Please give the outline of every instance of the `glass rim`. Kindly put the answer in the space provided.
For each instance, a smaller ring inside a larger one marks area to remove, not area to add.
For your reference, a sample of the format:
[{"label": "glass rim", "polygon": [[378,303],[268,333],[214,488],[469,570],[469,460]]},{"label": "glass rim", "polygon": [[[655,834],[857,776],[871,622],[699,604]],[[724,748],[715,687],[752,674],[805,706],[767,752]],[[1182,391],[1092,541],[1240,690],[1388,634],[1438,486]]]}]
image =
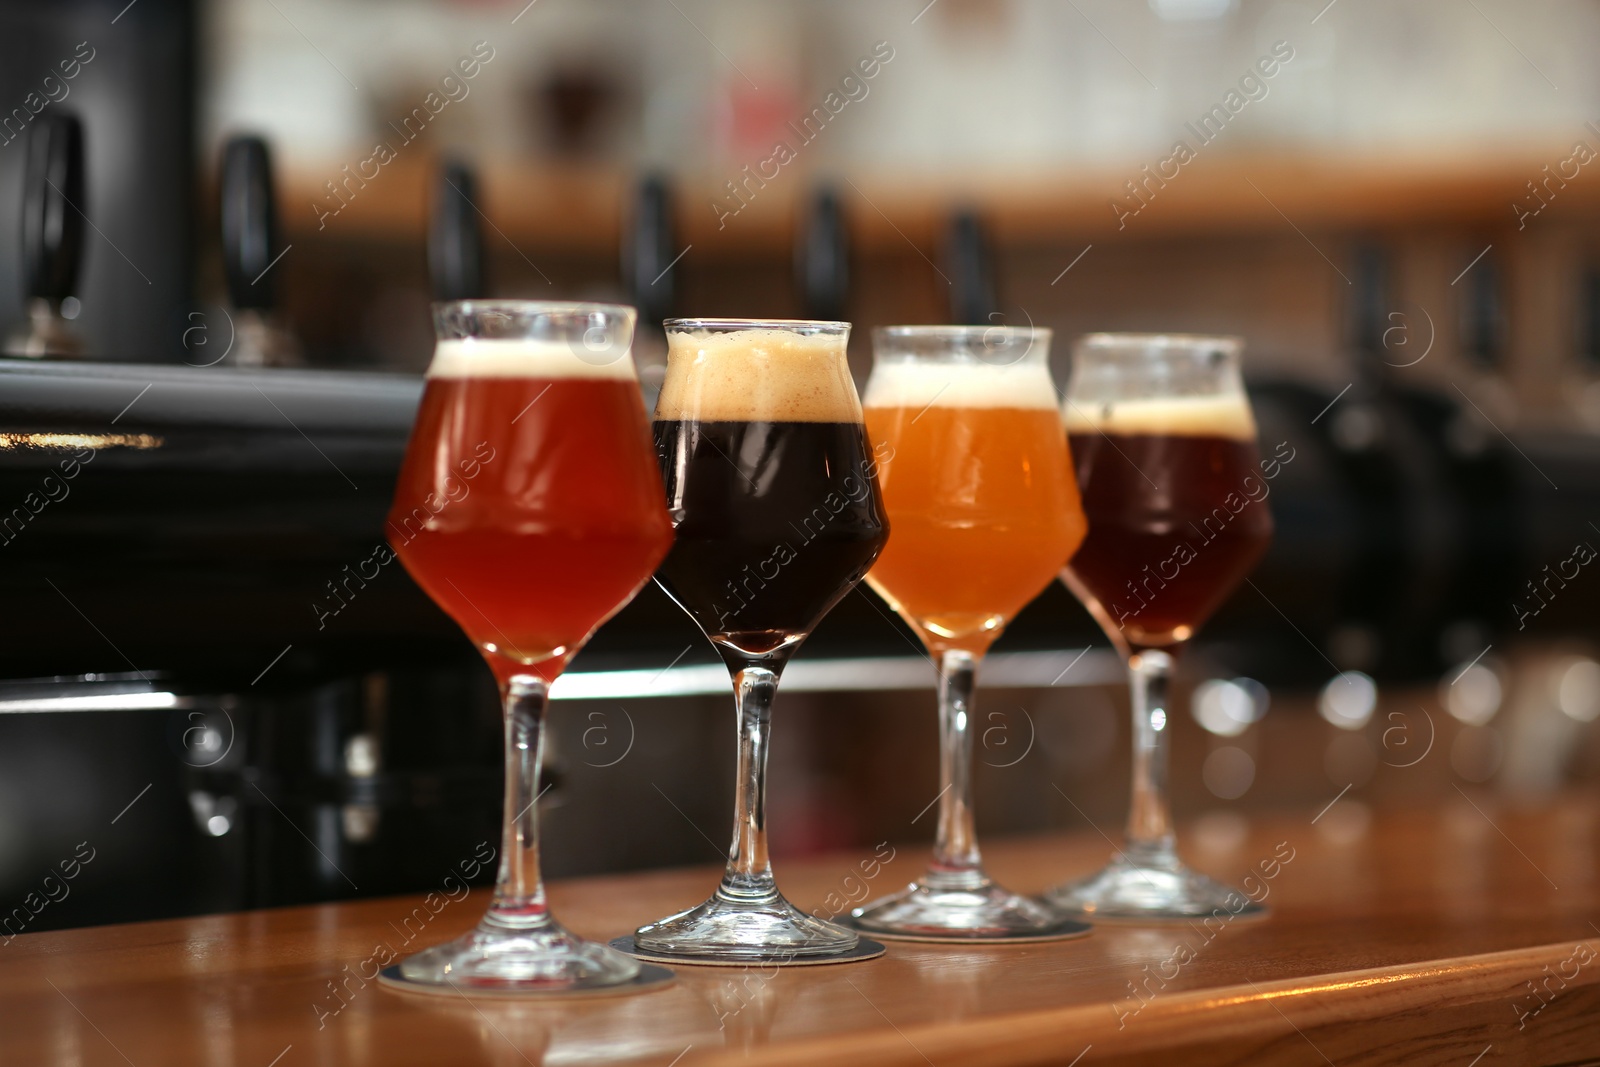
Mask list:
[{"label": "glass rim", "polygon": [[1094,347],[1113,349],[1127,349],[1134,348],[1176,350],[1206,347],[1226,349],[1236,354],[1241,352],[1244,346],[1243,338],[1237,335],[1214,335],[1191,333],[1144,333],[1096,332],[1080,336],[1074,343],[1074,348],[1078,350]]},{"label": "glass rim", "polygon": [[811,335],[833,336],[847,334],[854,325],[848,321],[769,318],[759,319],[725,318],[670,318],[663,321],[662,327],[665,332],[690,332],[702,330],[715,333],[724,333],[762,329],[783,331]]},{"label": "glass rim", "polygon": [[432,302],[431,309],[436,315],[451,312],[470,314],[489,312],[530,315],[593,314],[606,314],[638,318],[637,309],[630,305],[601,302],[531,300],[519,299],[473,299]]},{"label": "glass rim", "polygon": [[1054,331],[1049,327],[1029,325],[992,324],[988,325],[894,325],[875,327],[872,332],[873,338],[951,340],[985,340],[993,330],[1019,337],[1047,341],[1052,339]]}]

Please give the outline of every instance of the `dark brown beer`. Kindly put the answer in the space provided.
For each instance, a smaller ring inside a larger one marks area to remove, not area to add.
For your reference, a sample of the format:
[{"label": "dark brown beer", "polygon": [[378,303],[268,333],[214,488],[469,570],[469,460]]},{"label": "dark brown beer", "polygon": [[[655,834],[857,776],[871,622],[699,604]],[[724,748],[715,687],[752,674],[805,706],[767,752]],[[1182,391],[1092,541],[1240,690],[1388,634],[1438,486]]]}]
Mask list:
[{"label": "dark brown beer", "polygon": [[656,573],[660,586],[685,609],[730,662],[793,649],[872,566],[889,532],[859,404],[845,358],[845,339],[842,331],[815,333],[757,324],[729,329],[669,330],[669,364],[652,424],[677,545]]},{"label": "dark brown beer", "polygon": [[1181,644],[1193,635],[1257,563],[1271,541],[1273,525],[1266,499],[1271,487],[1259,464],[1254,440],[1236,435],[1103,433],[1075,426],[1069,438],[1089,527],[1088,535],[1061,577],[1095,616],[1110,637],[1132,651]]},{"label": "dark brown beer", "polygon": [[887,525],[875,493],[875,466],[860,423],[817,422],[657,421],[654,431],[676,536],[674,548],[656,573],[657,581],[715,643],[762,656],[806,634],[866,574],[887,539]]}]

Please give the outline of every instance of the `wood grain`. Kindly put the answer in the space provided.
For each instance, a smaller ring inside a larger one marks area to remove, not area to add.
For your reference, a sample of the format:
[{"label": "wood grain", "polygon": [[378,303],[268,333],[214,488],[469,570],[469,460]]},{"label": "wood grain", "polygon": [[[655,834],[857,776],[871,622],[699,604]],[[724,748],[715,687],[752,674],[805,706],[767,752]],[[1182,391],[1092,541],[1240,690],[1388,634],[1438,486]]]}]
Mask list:
[{"label": "wood grain", "polygon": [[[1347,798],[1313,823],[1314,811],[1255,822],[1241,839],[1212,838],[1187,850],[1196,866],[1267,895],[1269,918],[1150,926],[1102,924],[1084,941],[985,949],[898,943],[879,961],[772,972],[682,968],[673,988],[630,998],[565,1003],[423,998],[393,993],[352,975],[380,942],[408,951],[469,928],[487,901],[482,890],[406,926],[422,898],[409,897],[27,935],[0,944],[0,1064],[194,1064],[295,1067],[306,1064],[835,1063],[938,1065],[1155,1063],[1193,1065],[1435,1065],[1568,1064],[1600,1060],[1600,930],[1594,924],[1600,875],[1600,801],[1588,796],[1516,811],[1474,794],[1428,811],[1391,812],[1368,823]],[[696,869],[562,883],[552,888],[558,915],[581,934],[608,937],[705,896],[716,872]],[[1019,890],[1034,891],[1098,864],[1109,848],[1097,832],[991,844],[991,871]],[[861,893],[864,852],[780,866],[780,881],[796,902],[811,909]],[[893,889],[916,872],[924,855],[902,848],[868,888],[874,894]],[[1269,859],[1293,852],[1274,872]]]}]

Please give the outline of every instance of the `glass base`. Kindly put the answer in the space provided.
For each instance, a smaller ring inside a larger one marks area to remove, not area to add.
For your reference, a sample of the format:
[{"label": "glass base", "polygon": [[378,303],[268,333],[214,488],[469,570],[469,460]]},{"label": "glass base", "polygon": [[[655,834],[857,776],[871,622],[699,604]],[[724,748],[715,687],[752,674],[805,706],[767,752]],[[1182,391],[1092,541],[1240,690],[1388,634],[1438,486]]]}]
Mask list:
[{"label": "glass base", "polygon": [[1044,901],[1062,911],[1096,919],[1177,920],[1209,916],[1219,912],[1231,917],[1264,914],[1265,908],[1234,889],[1187,869],[1170,853],[1141,862],[1122,854],[1091,877],[1056,887],[1043,894]]},{"label": "glass base", "polygon": [[487,918],[471,932],[451,942],[438,945],[406,958],[399,966],[399,979],[407,984],[450,987],[506,993],[570,993],[606,989],[635,981],[640,972],[640,963],[605,946],[579,938],[552,921],[534,929],[512,927]]},{"label": "glass base", "polygon": [[868,933],[921,939],[1000,940],[1034,937],[1073,936],[1087,931],[1083,924],[1069,921],[1066,917],[1034,900],[1010,892],[981,874],[954,884],[944,883],[934,874],[897,893],[854,910],[850,915],[857,927]]},{"label": "glass base", "polygon": [[735,898],[720,891],[701,905],[639,928],[634,935],[635,946],[643,952],[679,956],[763,960],[834,955],[854,949],[860,939],[855,932],[801,912],[779,894],[752,900]]}]

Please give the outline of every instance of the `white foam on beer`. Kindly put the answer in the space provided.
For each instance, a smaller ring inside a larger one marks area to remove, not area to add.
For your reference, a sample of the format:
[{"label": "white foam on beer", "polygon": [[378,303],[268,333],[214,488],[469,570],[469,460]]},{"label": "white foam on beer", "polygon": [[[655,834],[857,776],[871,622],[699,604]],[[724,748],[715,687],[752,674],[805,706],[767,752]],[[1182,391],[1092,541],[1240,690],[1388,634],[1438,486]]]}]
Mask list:
[{"label": "white foam on beer", "polygon": [[668,364],[654,414],[656,420],[811,422],[862,422],[861,405],[849,373],[845,338],[837,335],[804,335],[778,329],[754,328],[721,333],[706,331],[668,333]]},{"label": "white foam on beer", "polygon": [[636,374],[631,355],[626,351],[600,349],[588,352],[579,341],[571,343],[521,339],[468,339],[439,340],[426,374],[430,378],[521,378],[554,379],[585,378],[635,380]]},{"label": "white foam on beer", "polygon": [[938,362],[906,359],[878,360],[868,381],[862,403],[867,408],[971,408],[1054,409],[1058,399],[1046,364],[1031,360],[1002,366],[969,361]]},{"label": "white foam on beer", "polygon": [[1219,437],[1247,441],[1255,440],[1256,426],[1246,399],[1241,393],[1216,395],[1167,397],[1123,400],[1111,402],[1069,398],[1063,406],[1063,419],[1068,433],[1102,432],[1106,434]]}]

